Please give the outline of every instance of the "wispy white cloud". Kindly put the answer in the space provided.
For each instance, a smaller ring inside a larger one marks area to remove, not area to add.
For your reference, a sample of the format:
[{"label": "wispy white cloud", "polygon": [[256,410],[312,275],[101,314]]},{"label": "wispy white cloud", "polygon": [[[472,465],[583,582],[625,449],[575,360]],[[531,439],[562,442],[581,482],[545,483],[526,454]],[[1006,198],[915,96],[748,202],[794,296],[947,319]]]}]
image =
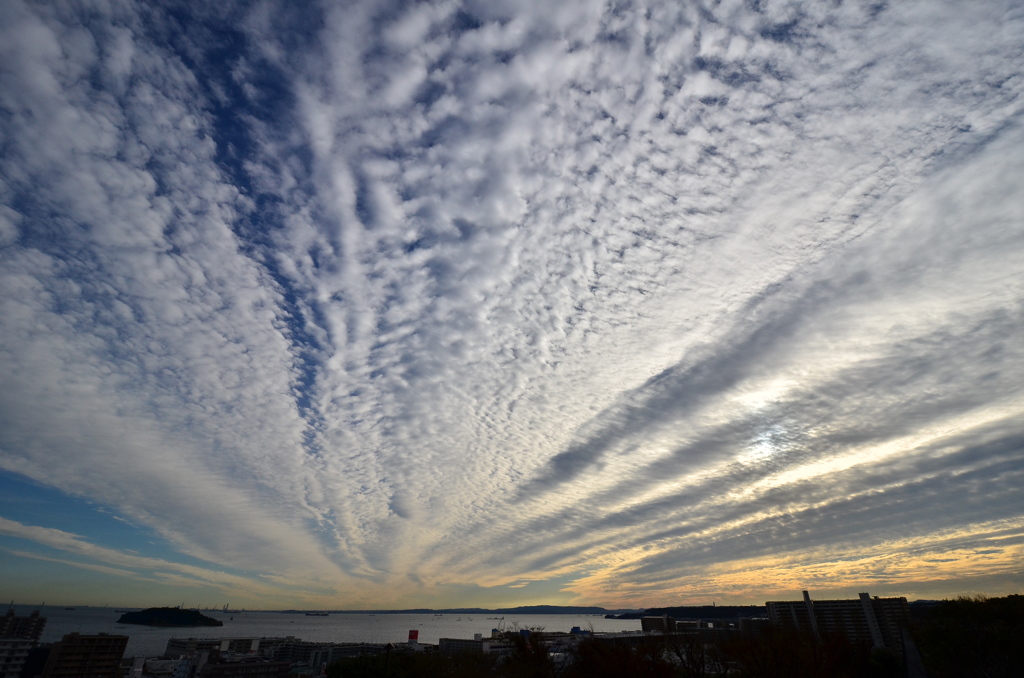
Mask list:
[{"label": "wispy white cloud", "polygon": [[0,467],[112,506],[165,536],[184,553],[284,585],[335,588],[340,604],[424,599],[455,581],[491,586],[588,572],[571,590],[592,602],[686,590],[700,577],[677,563],[726,568],[749,555],[817,554],[834,565],[837,549],[900,541],[885,517],[898,511],[908,545],[964,526],[1019,519],[1024,506],[1011,490],[1021,466],[1022,201],[1019,195],[1024,15],[1010,2],[959,3],[935,1],[870,6],[811,3],[445,3],[227,7],[192,16],[189,28],[157,10],[125,3],[93,11],[7,2],[3,10],[0,266],[3,287],[0,377]]},{"label": "wispy white cloud", "polygon": [[76,568],[84,569],[120,577],[136,577],[138,573],[128,570],[75,560],[71,560],[60,558],[54,558],[30,552],[5,549],[6,552],[15,557],[25,558],[47,562],[57,563]]},{"label": "wispy white cloud", "polygon": [[[144,557],[96,545],[77,535],[56,529],[23,524],[0,517],[0,533],[66,552],[78,557],[77,564],[82,567],[105,573],[131,577],[144,576],[159,573],[165,576],[175,576],[192,584],[199,583],[218,585],[222,588],[251,593],[250,589],[257,588],[257,581],[247,577],[191,565],[154,558]],[[62,563],[73,562],[24,551],[11,551],[14,555]],[[262,594],[268,592],[265,586]]]}]

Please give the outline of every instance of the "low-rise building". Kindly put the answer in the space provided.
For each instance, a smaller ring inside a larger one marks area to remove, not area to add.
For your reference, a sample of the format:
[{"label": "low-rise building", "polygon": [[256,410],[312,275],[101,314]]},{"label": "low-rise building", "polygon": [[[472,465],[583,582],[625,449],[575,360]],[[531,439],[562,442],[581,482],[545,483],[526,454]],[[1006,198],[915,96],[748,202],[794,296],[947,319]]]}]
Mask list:
[{"label": "low-rise building", "polygon": [[385,652],[385,644],[369,643],[344,643],[342,644],[328,644],[313,650],[310,654],[308,662],[310,666],[317,667],[328,665],[344,658],[377,655]]},{"label": "low-rise building", "polygon": [[645,616],[641,618],[641,628],[643,632],[650,633],[654,632],[659,633],[666,633],[671,632],[674,628],[675,620],[667,614],[658,616]]},{"label": "low-rise building", "polygon": [[197,674],[197,678],[288,678],[291,663],[281,660],[275,660],[264,657],[248,655],[241,656],[214,652],[209,657],[209,661],[202,665]]},{"label": "low-rise building", "polygon": [[438,653],[450,655],[460,653],[490,653],[501,654],[507,652],[510,648],[509,643],[503,639],[489,638],[483,639],[480,634],[475,634],[475,639],[439,638]]},{"label": "low-rise building", "polygon": [[232,637],[210,638],[172,638],[168,640],[164,654],[165,658],[172,659],[198,652],[217,652],[237,654],[258,654],[264,656],[272,656],[279,646],[292,642],[303,642],[292,636],[285,637]]}]

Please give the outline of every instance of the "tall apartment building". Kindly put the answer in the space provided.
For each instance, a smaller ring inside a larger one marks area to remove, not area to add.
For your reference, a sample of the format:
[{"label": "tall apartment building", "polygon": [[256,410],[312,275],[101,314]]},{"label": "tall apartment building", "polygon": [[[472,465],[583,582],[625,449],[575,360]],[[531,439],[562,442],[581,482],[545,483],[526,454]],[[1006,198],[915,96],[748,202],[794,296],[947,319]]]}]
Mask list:
[{"label": "tall apartment building", "polygon": [[35,644],[32,640],[17,638],[0,638],[0,678],[20,678],[27,659]]},{"label": "tall apartment building", "polygon": [[15,614],[15,610],[12,606],[4,616],[0,618],[0,638],[17,638],[28,639],[34,642],[38,642],[46,624],[48,618],[40,616],[39,610],[35,610],[29,616],[19,616]]},{"label": "tall apartment building", "polygon": [[64,636],[62,640],[54,644],[50,651],[41,678],[122,678],[121,661],[128,642],[128,636],[106,634],[86,635],[72,633]]},{"label": "tall apartment building", "polygon": [[909,610],[906,598],[873,598],[867,593],[860,593],[858,599],[812,601],[807,591],[803,591],[803,601],[770,601],[766,603],[770,620],[773,624],[807,630],[819,637],[823,635],[842,635],[851,642],[867,644],[902,654],[902,629],[909,624]]},{"label": "tall apartment building", "polygon": [[0,620],[0,678],[20,678],[30,653],[36,645],[44,629],[47,619],[37,610],[26,616],[17,616],[12,606]]}]

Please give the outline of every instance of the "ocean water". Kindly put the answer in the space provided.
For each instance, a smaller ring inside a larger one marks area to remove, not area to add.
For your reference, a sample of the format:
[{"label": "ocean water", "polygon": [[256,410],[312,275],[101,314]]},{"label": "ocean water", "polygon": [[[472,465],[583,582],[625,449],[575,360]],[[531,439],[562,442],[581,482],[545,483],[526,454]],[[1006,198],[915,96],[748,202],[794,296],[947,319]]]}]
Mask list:
[{"label": "ocean water", "polygon": [[112,608],[81,607],[71,610],[52,606],[38,607],[15,605],[17,614],[25,615],[36,609],[48,619],[41,642],[59,641],[66,633],[77,632],[85,634],[106,633],[130,636],[125,656],[158,656],[163,654],[168,639],[174,637],[234,637],[293,636],[304,641],[398,643],[406,642],[409,630],[418,630],[420,643],[437,643],[440,637],[472,638],[476,632],[489,637],[492,628],[541,628],[549,632],[568,631],[574,626],[601,632],[640,631],[640,620],[609,620],[600,615],[506,615],[492,613],[480,614],[331,614],[327,618],[275,612],[235,612],[205,611],[206,615],[225,622],[223,627],[176,628],[172,629],[116,624],[121,613]]}]

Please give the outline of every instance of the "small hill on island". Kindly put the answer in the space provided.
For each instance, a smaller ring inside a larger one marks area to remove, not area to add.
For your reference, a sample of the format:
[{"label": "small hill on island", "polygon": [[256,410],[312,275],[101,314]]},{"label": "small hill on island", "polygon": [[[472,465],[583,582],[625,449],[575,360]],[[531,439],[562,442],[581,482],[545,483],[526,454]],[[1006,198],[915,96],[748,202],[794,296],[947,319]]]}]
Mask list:
[{"label": "small hill on island", "polygon": [[187,627],[224,626],[222,621],[206,616],[195,610],[185,610],[178,608],[165,607],[161,608],[150,608],[141,611],[124,613],[119,619],[117,623],[143,625],[157,627]]}]

